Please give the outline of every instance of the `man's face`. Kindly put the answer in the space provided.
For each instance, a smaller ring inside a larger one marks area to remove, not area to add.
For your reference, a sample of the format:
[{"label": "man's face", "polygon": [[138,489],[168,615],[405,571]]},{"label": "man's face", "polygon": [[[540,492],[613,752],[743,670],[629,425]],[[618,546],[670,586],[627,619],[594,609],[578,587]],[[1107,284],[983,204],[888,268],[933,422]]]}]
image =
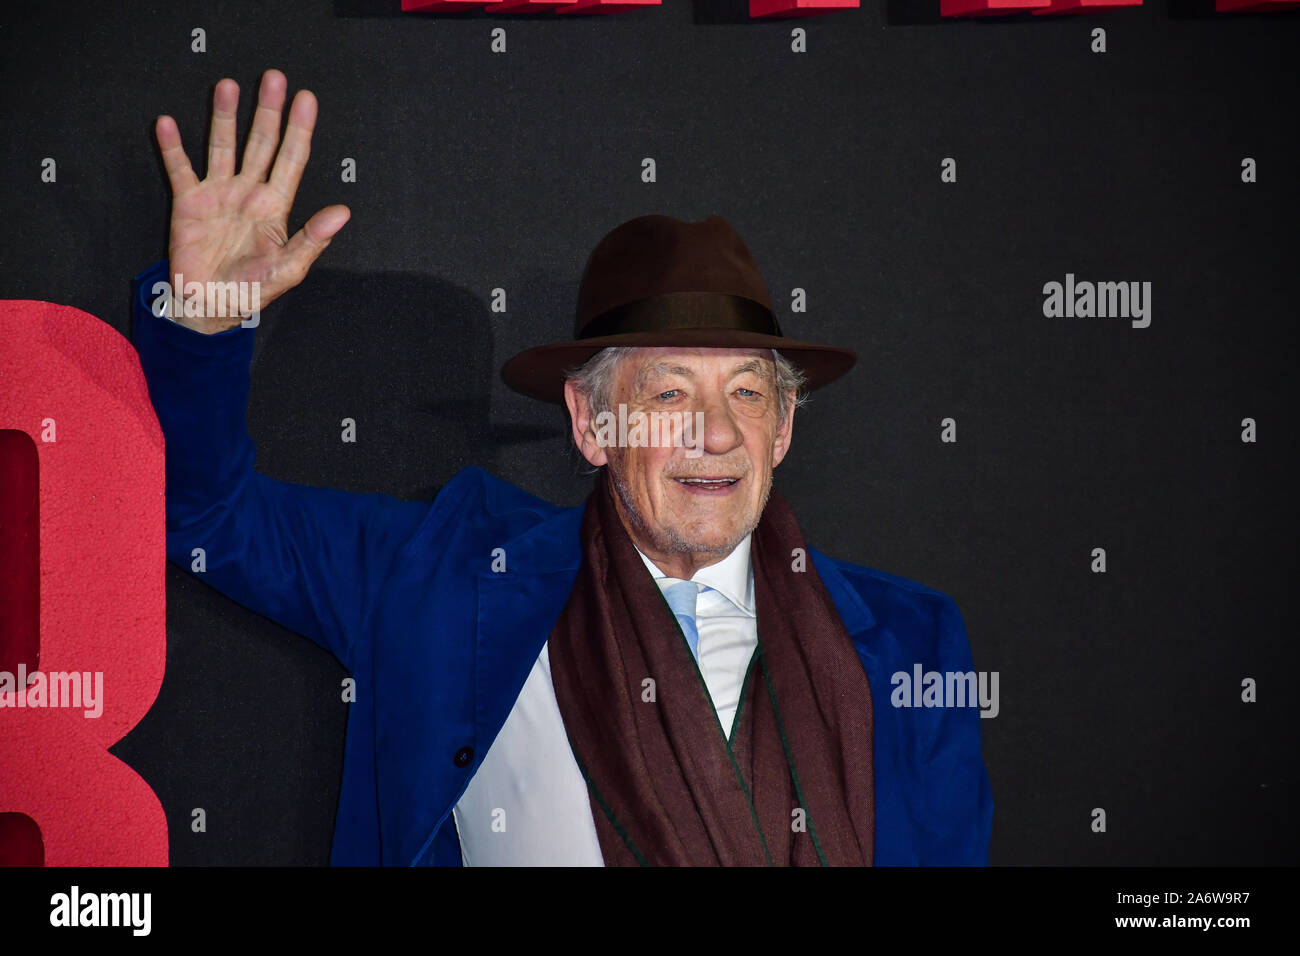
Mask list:
[{"label": "man's face", "polygon": [[[645,447],[601,447],[594,435],[593,417],[571,382],[566,384],[566,396],[574,422],[575,439],[589,462],[608,465],[621,517],[636,545],[670,575],[689,578],[695,569],[720,561],[756,526],[770,490],[772,471],[788,451],[792,431],[793,393],[783,422],[779,420],[773,354],[763,349],[665,347],[634,349],[616,366],[609,409],[617,416],[622,402],[628,414],[677,413],[666,417],[678,440]],[[702,432],[683,437],[675,430],[682,421],[702,424]]]}]

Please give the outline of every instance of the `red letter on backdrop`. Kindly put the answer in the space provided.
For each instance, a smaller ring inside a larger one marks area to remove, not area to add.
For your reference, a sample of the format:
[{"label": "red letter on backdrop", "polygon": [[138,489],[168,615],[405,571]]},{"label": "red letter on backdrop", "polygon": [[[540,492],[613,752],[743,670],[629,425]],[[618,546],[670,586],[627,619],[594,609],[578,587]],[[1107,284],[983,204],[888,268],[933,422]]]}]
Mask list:
[{"label": "red letter on backdrop", "polygon": [[1030,12],[1035,8],[1047,8],[1052,0],[941,0],[940,13],[944,17],[1005,15]]},{"label": "red letter on backdrop", "polygon": [[167,822],[159,800],[140,775],[107,751],[139,722],[157,697],[165,666],[165,529],[163,440],[134,349],[114,328],[81,310],[39,301],[0,300],[0,526],[7,572],[0,579],[0,862],[49,865],[167,865]]},{"label": "red letter on backdrop", "polygon": [[1142,6],[1142,0],[1051,0],[1051,6],[1033,10],[1034,15],[1064,15],[1098,13],[1102,13],[1121,8]]}]

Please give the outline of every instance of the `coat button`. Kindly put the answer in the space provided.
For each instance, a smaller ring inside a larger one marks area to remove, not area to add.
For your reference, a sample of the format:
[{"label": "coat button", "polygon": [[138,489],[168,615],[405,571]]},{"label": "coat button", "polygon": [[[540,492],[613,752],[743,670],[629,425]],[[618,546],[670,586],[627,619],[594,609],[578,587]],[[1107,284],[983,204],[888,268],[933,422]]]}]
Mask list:
[{"label": "coat button", "polygon": [[466,746],[459,749],[454,756],[453,761],[456,766],[462,768],[467,766],[472,762],[474,755],[474,750],[470,747]]}]

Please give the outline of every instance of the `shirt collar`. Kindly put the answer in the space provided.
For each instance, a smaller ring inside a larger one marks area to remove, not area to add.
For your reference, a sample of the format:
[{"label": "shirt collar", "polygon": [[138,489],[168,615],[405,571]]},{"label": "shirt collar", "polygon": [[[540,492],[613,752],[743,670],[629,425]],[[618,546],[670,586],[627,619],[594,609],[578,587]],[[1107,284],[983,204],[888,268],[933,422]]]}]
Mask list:
[{"label": "shirt collar", "polygon": [[[755,615],[754,589],[751,556],[751,534],[746,535],[725,559],[697,571],[691,580],[718,591],[739,609],[751,615]],[[668,577],[637,547],[638,553],[656,582]]]}]

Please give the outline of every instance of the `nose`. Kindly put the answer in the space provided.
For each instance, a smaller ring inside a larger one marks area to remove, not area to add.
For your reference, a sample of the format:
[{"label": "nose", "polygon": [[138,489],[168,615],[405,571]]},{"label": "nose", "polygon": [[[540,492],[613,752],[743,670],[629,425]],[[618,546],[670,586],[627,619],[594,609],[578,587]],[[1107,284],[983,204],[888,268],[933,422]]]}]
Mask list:
[{"label": "nose", "polygon": [[702,448],[707,455],[725,455],[743,444],[743,433],[739,426],[734,413],[723,395],[709,395],[702,398],[692,411],[703,414]]}]

